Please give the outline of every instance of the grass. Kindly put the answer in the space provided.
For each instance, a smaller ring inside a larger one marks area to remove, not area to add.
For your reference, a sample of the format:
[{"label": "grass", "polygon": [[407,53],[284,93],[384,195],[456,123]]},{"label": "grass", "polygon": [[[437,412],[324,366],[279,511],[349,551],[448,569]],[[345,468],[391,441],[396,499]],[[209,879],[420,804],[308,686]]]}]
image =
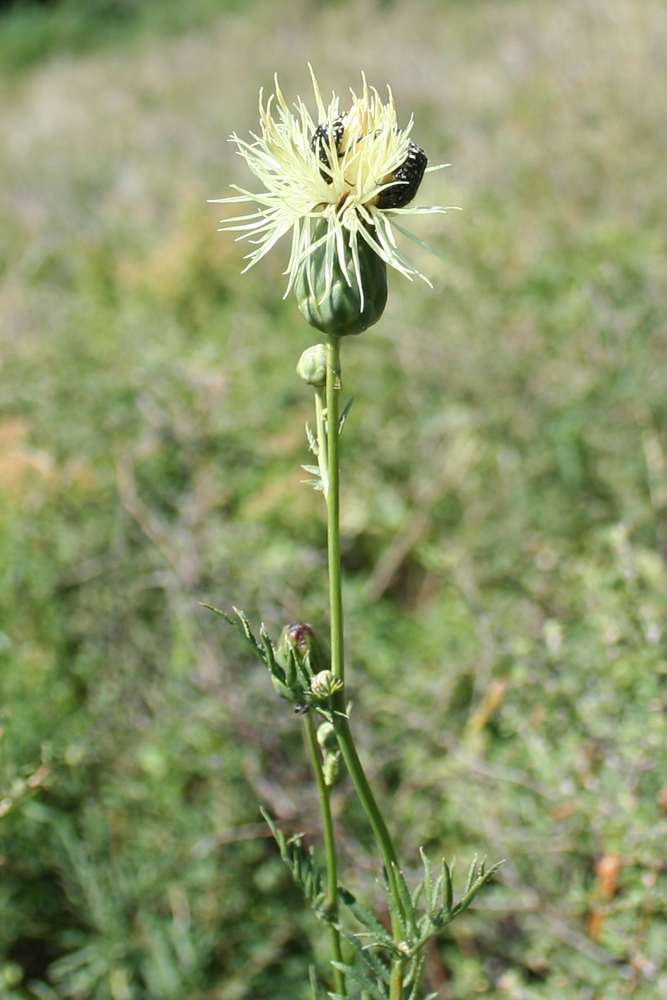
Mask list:
[{"label": "grass", "polygon": [[[280,252],[241,278],[239,246],[214,230],[219,213],[204,202],[247,180],[225,137],[256,128],[256,93],[278,69],[285,94],[307,93],[308,58],[326,87],[356,86],[361,67],[378,86],[391,81],[403,117],[415,110],[415,138],[451,170],[430,176],[420,197],[465,208],[418,230],[453,262],[420,257],[435,291],[394,279],[382,324],[345,346],[346,391],[355,397],[345,449],[344,540],[356,721],[369,769],[388,798],[404,853],[416,860],[420,844],[468,863],[475,852],[508,858],[497,887],[430,954],[426,979],[441,998],[659,999],[667,996],[664,842],[667,825],[665,746],[665,465],[664,108],[667,20],[658,0],[374,4],[263,4],[209,18],[179,34],[104,35],[102,47],[74,56],[52,39],[39,52],[60,52],[4,79],[0,100],[2,370],[0,374],[0,811],[0,997],[4,998],[302,998],[313,927],[259,822],[258,800],[318,845],[317,807],[295,723],[237,644],[200,610],[198,601],[251,608],[275,630],[290,620],[324,621],[323,514],[317,497],[300,483],[310,399],[292,369],[311,336],[284,290]],[[350,866],[372,893],[375,862],[344,782],[334,800]]]},{"label": "grass", "polygon": [[0,70],[9,74],[19,73],[50,57],[63,53],[74,55],[144,41],[148,36],[176,34],[204,26],[224,11],[234,9],[235,0],[191,0],[187,4],[178,0],[62,0],[11,0],[0,5],[3,10],[0,20]]}]

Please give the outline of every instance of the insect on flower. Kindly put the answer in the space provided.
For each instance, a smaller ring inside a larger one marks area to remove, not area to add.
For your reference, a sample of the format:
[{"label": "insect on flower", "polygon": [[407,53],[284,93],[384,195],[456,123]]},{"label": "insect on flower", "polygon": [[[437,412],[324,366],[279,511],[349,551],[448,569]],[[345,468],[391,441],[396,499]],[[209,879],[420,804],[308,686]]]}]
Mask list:
[{"label": "insect on flower", "polygon": [[370,249],[382,261],[411,279],[416,275],[431,283],[398,249],[394,229],[435,254],[441,255],[402,227],[396,219],[403,215],[446,212],[446,206],[415,207],[410,205],[427,170],[436,170],[445,165],[428,167],[425,153],[410,137],[413,120],[403,129],[399,128],[395,103],[390,87],[384,104],[377,90],[369,87],[363,74],[361,95],[351,91],[351,107],[343,113],[336,94],[326,106],[311,66],[310,70],[318,115],[315,121],[300,97],[291,111],[275,78],[275,93],[264,103],[261,91],[259,106],[261,133],[248,142],[233,134],[231,140],[265,189],[255,193],[232,184],[239,195],[215,200],[221,203],[255,203],[256,211],[224,221],[220,231],[236,231],[256,247],[248,254],[246,270],[263,258],[283,236],[291,233],[291,250],[287,269],[288,281],[285,298],[293,287],[306,261],[318,254],[325,274],[323,298],[330,292],[338,274],[359,288],[362,307],[364,295],[359,252]]},{"label": "insect on flower", "polygon": [[[410,141],[405,162],[395,170],[391,176],[389,184],[376,198],[376,204],[379,209],[400,208],[405,207],[415,196],[423,178],[428,163],[425,151],[415,143]],[[345,116],[331,123],[325,122],[318,126],[311,141],[311,147],[326,166],[326,171],[319,169],[327,183],[331,183],[331,132],[336,153],[339,159],[344,155],[343,144],[345,133]]]}]

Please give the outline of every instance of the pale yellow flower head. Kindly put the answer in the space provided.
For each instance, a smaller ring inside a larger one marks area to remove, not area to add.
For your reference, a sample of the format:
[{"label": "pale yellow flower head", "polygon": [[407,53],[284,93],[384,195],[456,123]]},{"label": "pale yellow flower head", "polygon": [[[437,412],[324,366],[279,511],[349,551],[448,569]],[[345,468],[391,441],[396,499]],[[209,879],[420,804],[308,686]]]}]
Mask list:
[{"label": "pale yellow flower head", "polygon": [[[429,250],[422,241],[402,228],[396,220],[398,216],[448,211],[445,206],[407,207],[408,197],[389,197],[385,192],[403,190],[408,185],[400,172],[416,149],[425,163],[424,153],[411,142],[412,118],[405,129],[399,128],[394,100],[390,87],[385,104],[376,89],[369,87],[363,74],[361,95],[351,91],[350,111],[341,111],[340,100],[335,93],[327,106],[323,103],[320,87],[310,68],[318,117],[315,121],[300,97],[291,111],[275,78],[275,93],[264,103],[261,91],[259,105],[261,135],[252,134],[252,143],[233,135],[239,153],[265,188],[256,194],[232,184],[239,195],[215,200],[220,203],[255,203],[256,212],[226,220],[221,231],[237,231],[256,247],[248,254],[246,270],[258,262],[285,235],[291,232],[292,242],[288,266],[287,296],[304,261],[324,244],[331,271],[335,255],[350,285],[354,277],[361,286],[358,261],[358,240],[364,240],[384,262],[410,278],[415,274],[431,284],[404,256],[397,246],[394,228]],[[349,275],[346,261],[351,261],[355,274]]]}]

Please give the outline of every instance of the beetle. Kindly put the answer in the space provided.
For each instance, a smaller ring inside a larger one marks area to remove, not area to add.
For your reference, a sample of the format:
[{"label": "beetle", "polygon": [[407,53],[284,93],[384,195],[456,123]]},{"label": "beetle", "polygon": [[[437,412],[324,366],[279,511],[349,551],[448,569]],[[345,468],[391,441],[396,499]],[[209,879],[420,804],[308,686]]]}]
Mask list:
[{"label": "beetle", "polygon": [[411,202],[415,196],[423,178],[428,161],[424,150],[415,143],[410,140],[406,160],[391,176],[391,180],[396,185],[385,189],[378,196],[377,207],[381,209],[388,209],[403,208]]},{"label": "beetle", "polygon": [[[413,200],[422,181],[428,160],[424,150],[414,142],[410,140],[406,160],[384,181],[393,185],[384,189],[377,197],[376,206],[382,210],[403,208]],[[345,116],[330,122],[324,122],[318,125],[311,139],[311,150],[317,154],[321,162],[330,168],[331,164],[329,157],[331,149],[335,148],[337,155],[341,156],[341,148],[345,125]],[[329,172],[321,169],[319,174],[329,183],[333,183]]]},{"label": "beetle", "polygon": [[[310,143],[312,152],[316,152],[321,162],[330,168],[331,164],[329,153],[331,147],[330,128],[333,133],[333,144],[339,157],[341,153],[341,144],[344,131],[344,123],[343,118],[337,118],[332,123],[328,122],[320,123],[314,133]],[[328,172],[320,170],[321,177],[330,184],[332,180]]]}]

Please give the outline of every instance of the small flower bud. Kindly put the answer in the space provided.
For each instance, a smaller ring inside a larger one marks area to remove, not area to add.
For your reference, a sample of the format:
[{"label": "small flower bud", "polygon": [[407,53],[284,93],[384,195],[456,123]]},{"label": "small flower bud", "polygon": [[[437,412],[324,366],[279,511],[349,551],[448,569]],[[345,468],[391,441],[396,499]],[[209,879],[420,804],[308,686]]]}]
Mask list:
[{"label": "small flower bud", "polygon": [[326,347],[320,343],[305,350],[302,354],[296,368],[297,374],[307,383],[316,387],[324,387],[326,382]]},{"label": "small flower bud", "polygon": [[337,752],[339,748],[337,739],[333,725],[329,722],[324,722],[317,728],[317,741],[321,748],[325,751]]},{"label": "small flower bud", "polygon": [[334,753],[325,753],[323,764],[324,780],[327,787],[333,786],[338,775],[340,769],[341,753],[338,751]]},{"label": "small flower bud", "polygon": [[302,673],[304,670],[309,679],[321,671],[329,669],[330,663],[330,654],[324,643],[319,639],[311,626],[305,623],[294,623],[284,628],[279,639],[277,650],[277,659],[281,666],[289,673],[290,664],[294,664]]},{"label": "small flower bud", "polygon": [[[338,336],[358,334],[376,323],[383,313],[387,299],[386,263],[364,239],[355,233],[356,246],[354,254],[348,242],[344,243],[344,270],[337,254],[328,260],[327,241],[313,251],[301,265],[295,281],[295,292],[299,309],[309,324],[326,333]],[[327,219],[321,219],[314,228],[313,243],[326,235],[328,228]],[[358,274],[355,264],[355,255],[358,260]]]},{"label": "small flower bud", "polygon": [[318,700],[324,700],[331,697],[333,694],[342,688],[342,683],[334,674],[331,670],[325,670],[316,674],[311,681],[311,691],[313,696]]},{"label": "small flower bud", "polygon": [[327,786],[333,785],[340,769],[341,754],[338,742],[333,725],[329,722],[324,722],[317,728],[317,741],[322,750],[324,779]]}]

